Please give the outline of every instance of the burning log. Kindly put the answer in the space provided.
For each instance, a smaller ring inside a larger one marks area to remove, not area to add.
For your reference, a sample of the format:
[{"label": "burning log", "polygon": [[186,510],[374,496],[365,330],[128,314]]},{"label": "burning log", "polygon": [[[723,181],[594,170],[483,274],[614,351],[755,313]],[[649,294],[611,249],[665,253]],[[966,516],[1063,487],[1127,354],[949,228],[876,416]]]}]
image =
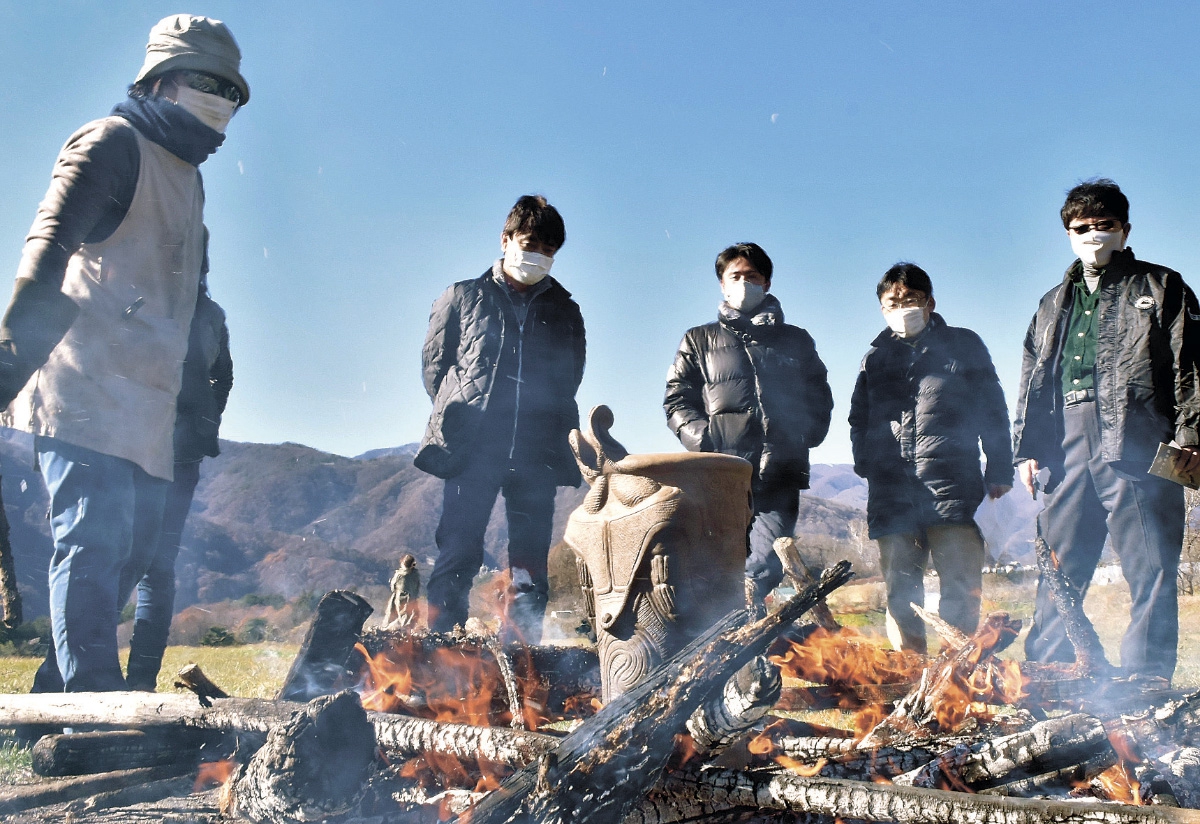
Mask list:
[{"label": "burning log", "polygon": [[980,790],[1051,773],[1060,774],[1086,762],[1098,767],[1093,775],[1117,762],[1117,757],[1108,740],[1108,734],[1100,720],[1088,715],[1074,714],[1037,723],[1028,730],[970,746],[959,746],[916,771],[896,778],[895,784],[931,788]]},{"label": "burning log", "polygon": [[728,746],[732,741],[755,725],[773,706],[780,692],[781,682],[778,669],[761,656],[752,660],[729,679],[720,693],[711,697],[687,720],[686,725],[695,745],[701,753],[714,753]]},{"label": "burning log", "polygon": [[632,811],[623,824],[667,824],[696,820],[701,814],[714,815],[723,811],[783,810],[812,816],[900,824],[1049,824],[1130,824],[1145,822],[1191,824],[1200,823],[1200,812],[1173,808],[1071,801],[1063,802],[959,793],[928,789],[801,776],[783,772],[702,769],[674,771],[664,776],[652,797]]},{"label": "burning log", "polygon": [[219,742],[220,734],[194,729],[165,729],[161,730],[130,730],[89,732],[44,736],[32,748],[32,768],[37,775],[52,777],[89,774],[176,764],[186,770],[199,764],[201,748]]},{"label": "burning log", "polygon": [[307,822],[345,814],[352,810],[370,770],[376,747],[373,728],[355,693],[345,691],[336,695],[316,698],[282,725],[272,730],[264,746],[255,753],[245,767],[237,769],[230,781],[228,812],[258,822]]},{"label": "burning log", "polygon": [[778,611],[754,623],[746,624],[744,611],[738,609],[666,661],[640,683],[608,704],[560,743],[543,761],[541,782],[536,767],[526,767],[485,798],[471,815],[471,824],[499,824],[503,822],[542,822],[570,820],[579,824],[616,822],[644,793],[656,779],[672,753],[675,738],[694,711],[751,659],[764,653],[779,633],[852,576],[849,563],[844,561],[824,572],[819,584],[790,599]]},{"label": "burning log", "polygon": [[[199,706],[194,696],[129,692],[85,693],[0,694],[0,728],[36,723],[73,726],[131,727],[135,728],[178,727],[246,733],[265,733],[287,722],[295,713],[305,709],[305,705],[294,702],[236,698],[218,699],[210,709]],[[411,757],[430,751],[470,759],[481,753],[500,764],[523,765],[553,748],[561,739],[538,733],[446,723],[370,711],[368,717],[375,728],[378,744],[398,757]]]},{"label": "burning log", "polygon": [[1041,579],[1047,587],[1051,600],[1063,622],[1065,632],[1075,651],[1077,669],[1086,676],[1110,676],[1115,668],[1108,662],[1098,635],[1083,609],[1083,596],[1064,576],[1051,549],[1041,535],[1040,529],[1035,541],[1035,552]]},{"label": "burning log", "polygon": [[[971,679],[983,659],[1007,647],[1018,635],[1021,622],[1011,620],[1006,613],[993,613],[965,646],[951,653],[943,653],[923,672],[918,686],[897,705],[891,714],[876,726],[859,744],[860,749],[871,749],[898,741],[928,738],[935,729],[950,733],[963,718],[946,715],[964,708],[963,701],[948,700],[948,695],[963,696],[975,701],[979,688]],[[1018,671],[1011,688],[1020,689],[1020,680]]]},{"label": "burning log", "polygon": [[357,671],[357,660],[352,668],[347,667],[366,620],[374,609],[364,599],[352,592],[336,590],[328,593],[318,603],[316,615],[277,697],[282,700],[304,701],[333,692]]},{"label": "burning log", "polygon": [[944,652],[948,648],[954,650],[960,649],[970,641],[970,637],[960,630],[947,622],[938,615],[927,610],[915,603],[909,603],[911,607],[917,615],[937,633],[941,641]]},{"label": "burning log", "polygon": [[176,778],[189,769],[174,765],[114,771],[108,773],[63,779],[48,785],[39,784],[12,788],[0,794],[0,815],[10,815],[43,806],[67,802],[101,793],[115,791],[156,781]]}]

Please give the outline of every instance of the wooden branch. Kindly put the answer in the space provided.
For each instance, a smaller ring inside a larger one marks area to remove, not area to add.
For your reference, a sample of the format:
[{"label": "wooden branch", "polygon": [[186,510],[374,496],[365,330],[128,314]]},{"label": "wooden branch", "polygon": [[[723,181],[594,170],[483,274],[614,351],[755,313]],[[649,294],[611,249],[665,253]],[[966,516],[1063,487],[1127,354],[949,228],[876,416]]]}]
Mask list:
[{"label": "wooden branch", "polygon": [[[700,771],[680,770],[664,776],[657,790],[713,811],[742,809],[783,810],[845,820],[850,819],[901,824],[1060,824],[1131,824],[1149,822],[1180,824],[1200,824],[1200,812],[1175,808],[1001,797],[833,779],[803,777],[789,773],[745,772],[705,769]],[[625,824],[670,824],[687,818],[664,818],[643,814],[641,806],[625,820]]]},{"label": "wooden branch", "polygon": [[1050,598],[1063,622],[1065,632],[1075,651],[1076,663],[1079,670],[1084,676],[1099,677],[1111,676],[1115,668],[1107,659],[1101,642],[1092,624],[1083,611],[1083,595],[1064,576],[1051,549],[1042,536],[1039,529],[1034,545],[1037,563],[1042,581],[1046,584]]},{"label": "wooden branch", "polygon": [[[774,540],[773,549],[780,560],[784,571],[792,581],[797,591],[802,591],[816,582],[804,559],[793,537],[785,536]],[[818,625],[831,632],[842,628],[823,598],[812,608],[812,614]]]},{"label": "wooden branch", "polygon": [[369,603],[355,593],[336,589],[322,597],[301,647],[277,696],[281,700],[305,702],[320,695],[328,694],[343,686],[346,678],[356,672],[347,670],[347,666],[366,620],[373,610]]},{"label": "wooden branch", "polygon": [[909,603],[911,607],[917,615],[937,633],[942,642],[943,648],[960,649],[968,643],[970,638],[967,634],[947,622],[938,615],[927,610],[915,603]]},{"label": "wooden branch", "polygon": [[66,802],[100,793],[113,791],[154,781],[178,777],[184,769],[176,765],[161,767],[152,767],[118,771],[95,775],[63,779],[52,783],[21,786],[8,789],[0,794],[0,815],[9,815],[38,807]]},{"label": "wooden branch", "polygon": [[852,576],[849,563],[844,561],[823,573],[821,582],[789,600],[778,611],[747,625],[744,611],[736,611],[666,661],[637,686],[617,698],[584,723],[548,754],[547,786],[554,791],[536,796],[537,769],[529,766],[514,775],[479,804],[470,816],[471,824],[566,821],[576,824],[607,824],[620,820],[625,810],[633,806],[655,780],[672,753],[675,735],[683,731],[687,718],[749,660],[764,653],[779,633]]},{"label": "wooden branch", "polygon": [[220,733],[185,729],[162,729],[154,731],[130,730],[89,732],[44,736],[32,747],[32,770],[40,776],[55,777],[100,773],[138,768],[178,764],[185,768],[199,764],[201,747],[219,740]]},{"label": "wooden branch", "polygon": [[487,642],[487,647],[491,651],[500,671],[505,688],[511,717],[510,726],[514,729],[522,730],[526,729],[520,695],[514,671],[512,660],[503,647],[498,637],[492,635]]},{"label": "wooden branch", "polygon": [[[183,727],[199,729],[267,733],[274,727],[286,722],[306,705],[293,702],[237,698],[218,699],[211,708],[200,707],[195,696],[133,692],[0,694],[0,728],[42,723],[60,726],[96,726],[124,728]],[[445,723],[390,714],[369,712],[379,745],[401,757],[413,757],[428,750],[470,759],[480,752],[497,763],[520,766],[553,748],[562,739],[538,733]]]},{"label": "wooden branch", "polygon": [[197,664],[190,663],[178,672],[174,684],[177,688],[186,689],[197,695],[202,706],[210,706],[209,699],[231,697],[227,693],[208,678]]}]

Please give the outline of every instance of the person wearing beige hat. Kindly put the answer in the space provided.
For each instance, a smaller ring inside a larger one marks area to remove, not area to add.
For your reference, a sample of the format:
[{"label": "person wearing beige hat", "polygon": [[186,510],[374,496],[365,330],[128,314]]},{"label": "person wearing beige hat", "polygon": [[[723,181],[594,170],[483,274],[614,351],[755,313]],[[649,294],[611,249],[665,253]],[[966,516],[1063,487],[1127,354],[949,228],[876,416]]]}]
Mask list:
[{"label": "person wearing beige hat", "polygon": [[35,678],[34,691],[98,691],[126,689],[117,654],[116,629],[119,611],[151,562],[162,521],[165,492],[173,473],[173,431],[184,360],[202,272],[207,270],[204,192],[198,166],[222,144],[229,119],[249,100],[250,88],[240,71],[241,51],[224,22],[180,13],[163,19],[151,29],[144,63],[124,99],[109,116],[86,124],[67,140],[56,161],[49,188],[24,245],[12,298],[0,327],[0,423],[33,434],[37,460],[49,491],[54,549],[48,573],[53,649]]}]

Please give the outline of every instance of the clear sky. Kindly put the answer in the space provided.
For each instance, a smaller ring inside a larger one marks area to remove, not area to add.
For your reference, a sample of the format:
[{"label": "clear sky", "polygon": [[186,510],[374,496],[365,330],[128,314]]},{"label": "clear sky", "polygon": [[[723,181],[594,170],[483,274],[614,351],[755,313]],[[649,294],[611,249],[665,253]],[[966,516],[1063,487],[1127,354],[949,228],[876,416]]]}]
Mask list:
[{"label": "clear sky", "polygon": [[1140,257],[1170,266],[1200,285],[1196,232],[1200,3],[903,2],[775,3],[376,2],[194,3],[0,0],[0,260],[12,273],[59,146],[83,122],[106,115],[141,66],[148,29],[166,14],[185,11],[224,19],[242,47],[253,100],[233,120],[225,146],[204,165],[214,296],[228,311],[237,376],[222,434],[235,440],[302,443],[346,455],[419,440],[430,408],[420,382],[420,350],[432,301],[450,282],[478,276],[498,254],[503,217],[519,195],[545,193],[565,217],[568,237],[552,272],[577,298],[587,323],[589,354],[579,407],[605,402],[616,410],[615,436],[636,452],[678,449],[660,411],[664,376],[685,329],[714,319],[719,296],[712,260],[730,242],[753,240],[769,251],[787,320],[810,330],[831,373],[835,423],[815,462],[849,461],[847,407],[859,360],[882,325],[873,286],[890,263],[907,258],[928,269],[946,321],[976,329],[991,348],[1011,406],[1016,398],[1022,337],[1039,297],[1059,279],[1072,254],[1056,213],[1069,186],[1097,174],[1115,178],[1132,200],[1130,243]]}]

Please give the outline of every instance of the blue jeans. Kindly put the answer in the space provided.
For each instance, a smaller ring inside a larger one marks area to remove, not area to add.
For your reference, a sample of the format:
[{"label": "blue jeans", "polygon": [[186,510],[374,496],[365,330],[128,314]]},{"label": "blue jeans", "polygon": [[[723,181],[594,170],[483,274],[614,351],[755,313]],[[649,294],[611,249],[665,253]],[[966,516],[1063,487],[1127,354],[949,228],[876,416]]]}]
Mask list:
[{"label": "blue jeans", "polygon": [[799,489],[794,482],[780,484],[760,483],[756,482],[753,489],[753,517],[749,534],[749,554],[746,564],[746,576],[752,583],[757,599],[765,598],[783,579],[782,564],[772,547],[776,538],[793,536],[799,509]]},{"label": "blue jeans", "polygon": [[548,590],[547,560],[551,539],[556,487],[553,476],[545,466],[514,466],[505,460],[489,460],[484,456],[471,462],[463,473],[445,481],[442,513],[435,537],[439,552],[427,589],[430,627],[435,631],[446,632],[467,620],[471,585],[483,562],[485,533],[497,494],[502,491],[504,495],[508,527],[508,561],[512,573],[519,630],[527,643],[539,643]]},{"label": "blue jeans", "polygon": [[[125,690],[126,686],[118,658],[116,631],[120,610],[150,564],[162,522],[167,481],[150,476],[134,463],[50,438],[37,437],[35,447],[50,498],[50,513],[54,547],[49,570],[49,596],[54,652],[61,689],[69,692]],[[55,682],[49,658],[35,680],[35,691],[52,690]]]},{"label": "blue jeans", "polygon": [[[200,475],[200,460],[187,462],[175,462],[174,479],[167,488],[160,535],[149,567],[137,585],[137,604],[126,678],[129,689],[154,691],[173,616],[176,585],[175,565],[180,548],[182,533]],[[123,580],[122,591],[128,583]]]}]

